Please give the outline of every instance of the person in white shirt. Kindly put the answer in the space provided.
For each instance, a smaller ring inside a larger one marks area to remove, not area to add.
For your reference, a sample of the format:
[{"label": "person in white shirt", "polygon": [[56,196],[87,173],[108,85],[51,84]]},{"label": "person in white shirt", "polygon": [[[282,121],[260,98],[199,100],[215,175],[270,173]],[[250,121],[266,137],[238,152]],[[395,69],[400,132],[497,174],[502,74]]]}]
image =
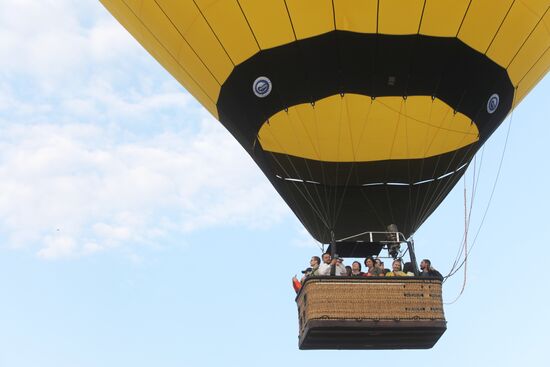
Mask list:
[{"label": "person in white shirt", "polygon": [[[345,267],[342,263],[337,255],[335,255],[334,260],[329,253],[325,253],[322,257],[323,262],[319,267],[318,275],[325,276],[335,275],[338,276],[346,276],[347,272]],[[334,266],[334,272],[331,271]]]},{"label": "person in white shirt", "polygon": [[344,259],[337,256],[336,254],[335,258],[336,262],[336,270],[335,275],[338,276],[347,276],[347,270],[343,262]]},{"label": "person in white shirt", "polygon": [[330,253],[324,253],[322,256],[322,262],[319,266],[318,271],[318,275],[322,276],[326,276],[330,275],[331,266],[332,258]]}]

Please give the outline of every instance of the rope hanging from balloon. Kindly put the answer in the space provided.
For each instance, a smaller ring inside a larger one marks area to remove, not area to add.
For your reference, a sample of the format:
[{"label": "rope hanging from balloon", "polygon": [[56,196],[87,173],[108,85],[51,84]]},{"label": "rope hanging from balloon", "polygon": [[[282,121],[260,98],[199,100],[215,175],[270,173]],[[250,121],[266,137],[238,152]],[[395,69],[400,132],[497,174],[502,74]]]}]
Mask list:
[{"label": "rope hanging from balloon", "polygon": [[[475,184],[473,184],[474,190],[472,191],[470,211],[467,215],[466,202],[466,188],[464,188],[465,196],[465,230],[463,240],[461,243],[461,249],[449,273],[444,277],[444,281],[455,275],[464,266],[464,273],[463,284],[460,292],[454,300],[444,304],[453,304],[461,297],[466,287],[467,271],[467,265],[468,257],[476,243],[487,216],[501,173],[506,151],[507,150],[514,114],[514,110],[512,110],[510,116],[504,144],[496,175],[488,202],[486,206],[480,223],[476,231],[476,233],[470,246],[467,245],[467,241],[473,204],[473,200],[476,192],[479,179],[479,171],[477,180],[474,180]],[[517,88],[515,88],[514,91],[513,101],[515,105]],[[465,255],[459,265],[458,260],[463,253]]]}]

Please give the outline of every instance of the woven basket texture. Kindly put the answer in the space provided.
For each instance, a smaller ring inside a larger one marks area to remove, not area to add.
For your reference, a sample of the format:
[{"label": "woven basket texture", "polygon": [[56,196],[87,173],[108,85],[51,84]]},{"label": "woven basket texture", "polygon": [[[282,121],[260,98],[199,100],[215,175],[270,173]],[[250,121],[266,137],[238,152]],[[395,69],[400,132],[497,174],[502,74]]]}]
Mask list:
[{"label": "woven basket texture", "polygon": [[435,280],[401,281],[348,281],[344,280],[332,281],[316,281],[312,279],[305,284],[297,301],[301,328],[311,319],[350,320],[445,320],[443,311],[441,282]]}]

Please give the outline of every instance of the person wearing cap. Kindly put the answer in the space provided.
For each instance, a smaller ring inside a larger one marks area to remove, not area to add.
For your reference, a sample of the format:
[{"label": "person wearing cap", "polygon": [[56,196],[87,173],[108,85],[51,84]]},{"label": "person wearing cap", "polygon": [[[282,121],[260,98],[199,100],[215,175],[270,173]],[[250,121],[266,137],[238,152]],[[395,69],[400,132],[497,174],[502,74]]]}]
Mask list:
[{"label": "person wearing cap", "polygon": [[306,278],[310,276],[314,276],[318,275],[319,267],[321,259],[317,256],[313,256],[310,260],[310,266],[312,267],[309,267],[302,271],[302,274],[304,274],[300,280],[297,279],[296,274],[292,279],[292,283],[294,290],[298,293],[302,287],[302,283],[306,280]]}]

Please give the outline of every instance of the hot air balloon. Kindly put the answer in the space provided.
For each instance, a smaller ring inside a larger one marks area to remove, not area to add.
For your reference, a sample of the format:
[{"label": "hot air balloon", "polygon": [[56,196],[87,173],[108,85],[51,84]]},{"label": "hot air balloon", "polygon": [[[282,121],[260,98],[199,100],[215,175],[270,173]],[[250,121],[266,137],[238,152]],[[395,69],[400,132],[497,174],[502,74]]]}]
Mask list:
[{"label": "hot air balloon", "polygon": [[[169,0],[100,0],[119,22],[231,133],[254,160],[310,234],[320,243],[328,244],[343,257],[379,253],[388,243],[373,238],[373,234],[387,232],[387,225],[396,225],[406,242],[440,204],[462,176],[476,152],[550,68],[550,0]],[[387,318],[349,314],[332,318],[329,310],[314,317],[299,294],[300,340],[301,348],[398,348],[431,347],[446,328],[443,312],[423,318],[433,323],[410,325],[411,333],[390,325],[377,331],[387,336],[385,343],[377,343],[369,332]],[[441,282],[433,281],[417,287],[436,287],[426,293],[417,289],[410,294],[438,294],[440,308]],[[413,307],[411,312],[398,317],[402,325],[423,319]],[[372,320],[370,326],[352,329],[351,319]],[[338,288],[353,292],[355,284],[337,284]],[[416,341],[427,335],[423,344]]]}]

